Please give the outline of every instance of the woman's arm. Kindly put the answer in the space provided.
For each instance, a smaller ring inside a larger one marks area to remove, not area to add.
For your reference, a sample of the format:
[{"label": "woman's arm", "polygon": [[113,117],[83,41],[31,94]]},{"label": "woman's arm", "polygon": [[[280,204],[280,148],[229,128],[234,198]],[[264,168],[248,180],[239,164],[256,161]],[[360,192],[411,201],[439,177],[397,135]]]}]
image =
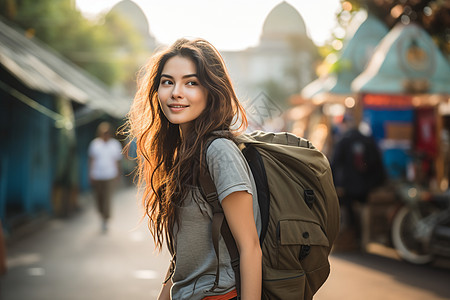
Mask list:
[{"label": "woman's arm", "polygon": [[261,256],[262,258],[261,250],[253,213],[253,200],[252,195],[245,191],[240,191],[232,193],[223,199],[222,206],[229,226],[238,247],[240,258],[241,296],[243,300],[257,299],[261,300],[262,265]]},{"label": "woman's arm", "polygon": [[172,280],[170,279],[165,283],[163,284],[158,297],[158,300],[170,300],[170,291],[172,284]]}]

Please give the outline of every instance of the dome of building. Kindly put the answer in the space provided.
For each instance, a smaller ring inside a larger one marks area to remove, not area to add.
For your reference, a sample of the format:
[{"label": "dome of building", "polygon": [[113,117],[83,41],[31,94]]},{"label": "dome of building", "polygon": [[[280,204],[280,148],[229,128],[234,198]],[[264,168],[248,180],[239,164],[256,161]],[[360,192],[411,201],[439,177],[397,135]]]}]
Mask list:
[{"label": "dome of building", "polygon": [[267,16],[263,26],[262,37],[267,38],[286,36],[306,36],[306,29],[305,24],[303,19],[297,10],[291,5],[284,1],[275,7],[271,11]]},{"label": "dome of building", "polygon": [[141,34],[148,35],[149,33],[149,24],[147,19],[141,8],[137,4],[130,0],[123,0],[114,5],[111,11],[118,13],[126,18],[130,22],[132,23],[134,27],[138,29]]}]

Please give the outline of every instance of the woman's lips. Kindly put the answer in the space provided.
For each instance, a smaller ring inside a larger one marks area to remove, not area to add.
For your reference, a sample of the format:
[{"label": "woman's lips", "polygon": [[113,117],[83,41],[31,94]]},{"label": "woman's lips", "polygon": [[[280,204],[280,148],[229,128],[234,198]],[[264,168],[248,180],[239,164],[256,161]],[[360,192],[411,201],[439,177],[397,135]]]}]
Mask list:
[{"label": "woman's lips", "polygon": [[167,106],[169,107],[171,111],[178,112],[183,110],[189,106],[187,105],[176,104],[172,104]]}]

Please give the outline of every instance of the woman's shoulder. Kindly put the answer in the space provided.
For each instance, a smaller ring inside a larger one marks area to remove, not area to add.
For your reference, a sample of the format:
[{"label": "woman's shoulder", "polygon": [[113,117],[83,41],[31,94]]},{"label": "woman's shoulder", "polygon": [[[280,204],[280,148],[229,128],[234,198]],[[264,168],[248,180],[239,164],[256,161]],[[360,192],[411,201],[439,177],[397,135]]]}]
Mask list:
[{"label": "woman's shoulder", "polygon": [[210,143],[210,147],[237,147],[235,143],[232,139],[224,137],[217,137]]},{"label": "woman's shoulder", "polygon": [[223,137],[219,137],[215,139],[209,144],[207,151],[207,155],[210,156],[210,155],[218,152],[223,153],[229,153],[236,152],[236,151],[240,152],[239,148],[237,146],[234,141],[228,138]]},{"label": "woman's shoulder", "polygon": [[232,140],[225,138],[216,138],[210,145],[207,150],[206,160],[211,172],[215,169],[220,169],[222,174],[224,169],[232,169],[239,166],[245,167],[245,159],[242,153],[236,144]]}]

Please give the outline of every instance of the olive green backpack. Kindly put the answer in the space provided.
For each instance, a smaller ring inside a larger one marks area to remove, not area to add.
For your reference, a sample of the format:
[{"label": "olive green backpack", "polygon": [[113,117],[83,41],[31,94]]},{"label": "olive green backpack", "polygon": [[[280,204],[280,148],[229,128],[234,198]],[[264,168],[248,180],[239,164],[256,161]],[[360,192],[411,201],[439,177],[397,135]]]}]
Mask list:
[{"label": "olive green backpack", "polygon": [[[267,133],[258,131],[253,133],[238,136],[237,141],[251,169],[256,184],[262,222],[262,230],[260,238],[262,253],[262,299],[277,299],[288,300],[311,299],[328,277],[330,271],[329,256],[334,241],[339,231],[339,205],[332,178],[331,170],[327,158],[307,140],[288,133]],[[212,230],[213,243],[218,258],[218,241],[222,235],[228,249],[236,279],[236,287],[240,296],[239,254],[220,205],[214,184],[207,168],[203,166],[199,180],[201,189],[214,212]],[[215,286],[219,281],[219,268],[217,268]],[[211,138],[208,145],[215,139]]]}]

